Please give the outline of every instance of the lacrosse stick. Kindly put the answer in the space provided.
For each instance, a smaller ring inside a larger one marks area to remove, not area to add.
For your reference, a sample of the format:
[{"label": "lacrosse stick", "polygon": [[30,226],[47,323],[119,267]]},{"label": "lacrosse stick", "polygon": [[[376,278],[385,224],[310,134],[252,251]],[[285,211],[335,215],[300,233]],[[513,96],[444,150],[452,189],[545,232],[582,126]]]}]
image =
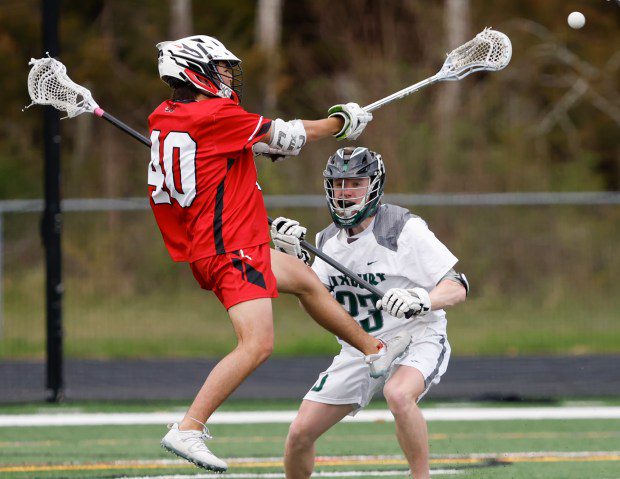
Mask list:
[{"label": "lacrosse stick", "polygon": [[103,110],[98,105],[92,97],[91,92],[86,88],[73,82],[67,75],[65,65],[50,56],[39,59],[32,58],[29,63],[32,67],[28,76],[28,89],[32,102],[27,108],[34,104],[51,105],[56,109],[67,113],[66,118],[72,118],[86,112],[91,113],[106,120],[143,143],[150,147],[150,140]]},{"label": "lacrosse stick", "polygon": [[486,28],[473,39],[449,53],[446,60],[439,72],[432,76],[364,107],[364,111],[371,112],[393,101],[401,99],[422,88],[440,81],[457,81],[476,71],[498,71],[506,67],[510,61],[512,52],[512,46],[509,38],[501,32]]},{"label": "lacrosse stick", "polygon": [[[28,77],[28,89],[32,102],[29,106],[35,104],[50,105],[58,110],[66,112],[69,119],[86,112],[91,113],[110,122],[115,126],[147,146],[151,146],[150,140],[124,123],[100,108],[94,100],[90,91],[86,88],[73,82],[67,75],[65,65],[53,58],[48,57],[40,59],[32,59],[29,63],[32,67]],[[347,268],[340,264],[303,239],[300,244],[308,250],[372,293],[380,298],[384,295],[380,290],[363,279]],[[268,223],[272,224],[272,219],[268,217]]]}]

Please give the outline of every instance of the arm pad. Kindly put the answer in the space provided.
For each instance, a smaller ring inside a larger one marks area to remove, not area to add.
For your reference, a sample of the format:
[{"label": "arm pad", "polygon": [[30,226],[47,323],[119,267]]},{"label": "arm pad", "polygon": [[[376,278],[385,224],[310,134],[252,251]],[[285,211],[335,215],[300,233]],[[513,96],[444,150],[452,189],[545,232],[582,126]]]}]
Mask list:
[{"label": "arm pad", "polygon": [[307,136],[302,120],[297,120],[285,121],[281,119],[276,119],[272,124],[272,138],[268,145],[273,150],[269,153],[277,153],[288,156],[293,156],[297,155],[306,142]]}]

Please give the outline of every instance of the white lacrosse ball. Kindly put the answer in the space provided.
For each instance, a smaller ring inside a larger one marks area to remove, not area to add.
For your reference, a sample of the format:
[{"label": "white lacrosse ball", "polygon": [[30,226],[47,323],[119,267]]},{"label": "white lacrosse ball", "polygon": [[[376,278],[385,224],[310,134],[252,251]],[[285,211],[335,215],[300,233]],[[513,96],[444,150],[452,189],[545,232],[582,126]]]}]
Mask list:
[{"label": "white lacrosse ball", "polygon": [[580,12],[575,11],[575,12],[570,13],[567,20],[570,27],[574,29],[578,29],[582,28],[585,24],[586,20],[584,15]]}]

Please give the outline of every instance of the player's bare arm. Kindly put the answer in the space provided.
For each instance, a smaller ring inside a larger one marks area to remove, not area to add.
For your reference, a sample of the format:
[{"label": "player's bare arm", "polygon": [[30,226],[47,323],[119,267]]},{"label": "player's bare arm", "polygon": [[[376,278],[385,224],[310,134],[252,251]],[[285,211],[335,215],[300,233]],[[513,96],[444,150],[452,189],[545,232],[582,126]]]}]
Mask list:
[{"label": "player's bare arm", "polygon": [[431,310],[446,309],[465,301],[467,296],[467,291],[464,285],[459,282],[448,279],[444,279],[428,294],[431,301]]},{"label": "player's bare arm", "polygon": [[320,120],[295,120],[285,121],[279,118],[273,121],[269,130],[260,141],[253,146],[253,152],[257,155],[269,156],[273,161],[280,161],[291,156],[297,156],[308,141],[316,141],[331,135],[340,140],[346,139],[353,140],[358,138],[372,119],[372,114],[364,110],[356,103],[333,105],[328,111],[328,117]]},{"label": "player's bare arm", "polygon": [[[306,142],[316,141],[330,136],[334,136],[341,131],[345,123],[343,119],[336,117],[331,117],[318,120],[300,120],[304,128],[306,136]],[[273,142],[277,131],[273,122],[268,132],[263,139],[265,143],[270,144]]]},{"label": "player's bare arm", "polygon": [[[354,140],[359,137],[367,125],[372,119],[372,114],[365,111],[356,103],[348,103],[335,105],[328,110],[328,118],[317,120],[301,120],[306,133],[306,141],[316,141],[330,136],[334,136],[338,139],[345,139]],[[274,139],[275,128],[273,124],[265,138],[266,143],[271,143]]]},{"label": "player's bare arm", "polygon": [[307,141],[315,141],[330,136],[334,136],[341,131],[345,124],[344,119],[337,117],[328,118],[317,120],[302,120],[304,126],[307,134]]}]

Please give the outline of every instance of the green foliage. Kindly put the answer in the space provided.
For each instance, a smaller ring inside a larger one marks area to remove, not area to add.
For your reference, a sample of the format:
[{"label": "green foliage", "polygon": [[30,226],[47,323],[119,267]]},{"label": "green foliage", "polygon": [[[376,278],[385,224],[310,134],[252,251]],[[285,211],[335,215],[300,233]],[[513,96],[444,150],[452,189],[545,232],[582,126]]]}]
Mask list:
[{"label": "green foliage", "polygon": [[[501,73],[477,74],[456,85],[437,85],[375,113],[375,122],[368,128],[363,141],[381,152],[395,172],[388,181],[388,191],[448,191],[575,190],[619,188],[617,126],[593,101],[594,92],[616,109],[617,66],[609,62],[614,51],[613,35],[617,29],[617,16],[610,15],[611,5],[586,3],[578,6],[589,20],[583,32],[567,29],[562,1],[500,2],[472,2],[469,35],[490,24],[508,33],[514,43],[513,63]],[[263,55],[254,43],[256,1],[237,1],[233,12],[228,1],[193,2],[193,30],[219,37],[242,58],[246,67],[244,103],[249,110],[260,109],[265,90],[275,88],[280,100],[276,110],[264,114],[315,118],[324,115],[328,105],[349,99],[367,103],[434,73],[441,64],[443,53],[451,48],[442,29],[445,13],[442,3],[404,2],[315,1],[285,2],[278,78],[263,79],[264,64],[273,60]],[[169,93],[157,76],[154,44],[169,37],[170,5],[141,1],[121,2],[103,1],[63,2],[60,22],[61,56],[74,80],[91,88],[100,104],[139,130],[146,131],[146,116]],[[7,75],[1,80],[4,111],[0,136],[1,197],[33,197],[41,190],[41,116],[37,108],[21,113],[21,107],[28,103],[25,85],[28,58],[41,56],[39,2],[9,0],[0,14],[0,52]],[[123,134],[100,122],[86,128],[83,122],[97,122],[93,117],[63,122],[64,196],[130,196],[143,194],[146,151]],[[539,128],[546,115],[558,104],[581,73],[549,52],[562,45],[598,73],[586,78],[592,89],[543,133]],[[316,186],[301,179],[318,168],[298,165],[272,169],[260,179],[268,192],[317,192]],[[335,145],[326,143],[309,147],[304,154],[321,164]],[[448,114],[441,112],[441,104],[454,88],[459,90]],[[356,20],[342,25],[342,17]]]}]

